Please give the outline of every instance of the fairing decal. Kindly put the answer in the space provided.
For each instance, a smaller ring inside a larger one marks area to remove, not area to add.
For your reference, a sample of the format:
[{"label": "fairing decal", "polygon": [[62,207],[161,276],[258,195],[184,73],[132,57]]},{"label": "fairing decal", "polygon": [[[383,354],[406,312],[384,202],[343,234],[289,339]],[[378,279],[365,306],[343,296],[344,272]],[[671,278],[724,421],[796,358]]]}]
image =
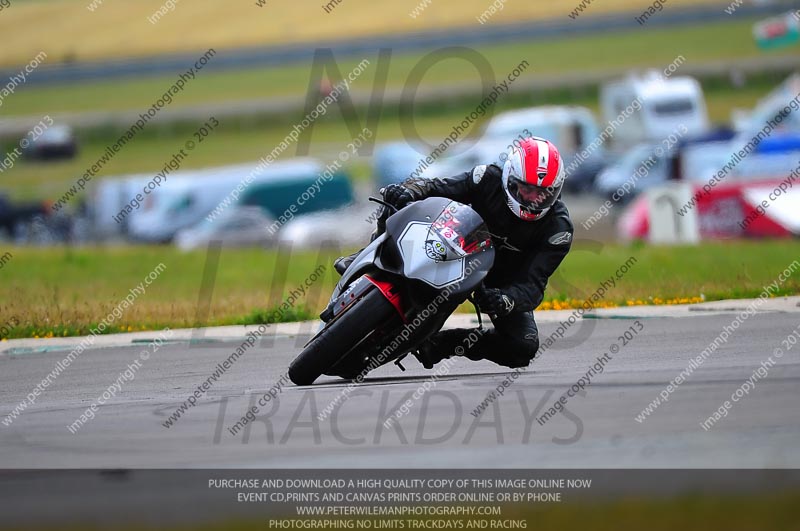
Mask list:
[{"label": "fairing decal", "polygon": [[365,278],[379,289],[387,299],[395,308],[404,322],[406,322],[405,313],[399,292],[398,292],[393,284],[387,281],[383,281],[375,279],[366,274],[364,277]]},{"label": "fairing decal", "polygon": [[436,288],[440,288],[464,278],[465,262],[463,258],[452,259],[452,255],[447,252],[442,241],[430,239],[434,237],[430,232],[431,223],[413,222],[407,226],[402,234],[397,240],[404,265],[404,276],[420,280]]}]

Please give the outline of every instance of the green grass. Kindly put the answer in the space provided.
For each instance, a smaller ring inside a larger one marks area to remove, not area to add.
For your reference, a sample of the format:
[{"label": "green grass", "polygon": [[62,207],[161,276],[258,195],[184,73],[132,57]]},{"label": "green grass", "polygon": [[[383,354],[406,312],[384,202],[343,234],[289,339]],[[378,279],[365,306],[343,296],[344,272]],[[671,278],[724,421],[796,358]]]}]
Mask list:
[{"label": "green grass", "polygon": [[[10,249],[11,256],[0,271],[0,332],[5,323],[18,322],[5,336],[12,337],[85,334],[111,311],[137,285],[161,262],[167,267],[160,276],[109,331],[252,323],[309,318],[322,309],[337,279],[330,263],[340,252],[335,249],[278,255],[274,250],[222,250],[212,295],[206,300],[200,297],[206,252],[181,253],[171,247],[110,247],[70,249]],[[708,300],[755,296],[800,254],[800,241],[785,240],[777,241],[705,243],[697,248],[606,245],[597,254],[579,241],[549,285],[545,302],[585,298],[633,255],[638,261],[606,297],[607,302],[623,304],[630,300],[704,297]],[[307,295],[297,300],[289,313],[276,316],[274,310],[321,265],[327,268],[321,279],[314,282]],[[800,271],[780,288],[782,294],[800,294]],[[207,317],[197,310],[201,300],[211,301]],[[285,277],[275,271],[286,271]]]},{"label": "green grass", "polygon": [[[703,297],[707,300],[757,297],[766,285],[774,281],[779,273],[800,256],[800,240],[702,242],[698,247],[680,246],[654,246],[635,244],[629,246],[600,244],[599,251],[596,242],[577,241],[548,288],[547,299],[563,300],[590,295],[602,279],[610,276],[631,256],[637,260],[607,299],[620,304],[632,299],[648,301],[652,298],[666,299]],[[781,287],[781,295],[800,294],[800,270]]]},{"label": "green grass", "polygon": [[[637,30],[543,42],[537,41],[475,47],[492,66],[496,78],[501,79],[523,60],[528,60],[532,66],[524,73],[526,77],[542,76],[579,71],[602,71],[613,68],[663,67],[671,63],[679,52],[685,56],[687,65],[708,61],[737,59],[763,55],[752,40],[751,29],[754,20],[743,19],[734,21],[675,28]],[[175,75],[132,79],[70,84],[47,87],[25,87],[4,100],[3,111],[7,115],[40,115],[59,112],[134,109],[147,109],[174,81]],[[176,97],[175,106],[262,98],[281,95],[305,94],[309,84],[310,64],[297,64],[289,66],[220,72],[202,72]],[[424,75],[423,84],[428,85],[461,82],[479,84],[479,75],[475,68],[462,59],[450,58],[435,65]],[[388,87],[403,87],[412,71],[423,55],[418,53],[392,55],[388,76]],[[353,89],[371,91],[377,66],[377,55],[366,57],[372,64],[353,85]],[[339,67],[343,75],[348,73],[361,59],[342,59]],[[794,49],[779,53],[792,54]]]},{"label": "green grass", "polygon": [[[303,319],[310,318],[309,307],[317,312],[335,284],[331,262],[339,254],[334,250],[324,250],[319,253],[299,253],[288,256],[256,249],[244,250],[223,250],[212,283],[203,284],[203,274],[207,259],[205,251],[183,254],[170,247],[109,247],[77,249],[60,248],[42,249],[19,248],[11,250],[12,258],[4,264],[0,289],[0,326],[11,321],[19,322],[10,337],[53,334],[61,336],[86,333],[107,315],[161,262],[167,267],[110,331],[152,329],[165,326],[186,327],[205,322],[217,325]],[[292,311],[276,317],[273,312],[292,291],[321,265],[330,270],[311,286],[310,295],[293,306]],[[210,304],[206,318],[198,309]],[[278,272],[287,268],[288,276],[282,278]],[[201,303],[201,287],[205,297]]]},{"label": "green grass", "polygon": [[[156,56],[168,53],[191,53],[211,47],[221,50],[334,42],[342,39],[375,38],[435,31],[459,29],[468,31],[476,26],[475,16],[487,9],[486,0],[437,0],[426,7],[424,15],[411,19],[409,11],[414,5],[407,2],[376,2],[369,0],[350,0],[336,7],[335,14],[325,14],[318,4],[275,0],[255,9],[253,0],[233,0],[225,3],[205,0],[181,3],[180,8],[159,20],[157,26],[145,19],[164,6],[164,0],[138,0],[134,2],[104,2],[89,14],[86,3],[75,0],[12,0],[13,8],[4,9],[0,18],[0,34],[6,36],[0,61],[3,66],[17,66],[45,47],[50,62],[82,61]],[[573,8],[570,4],[553,2],[508,2],[492,17],[491,24],[516,23],[564,19]],[[605,0],[591,6],[592,16],[605,15],[632,16],[651,4],[651,0]],[[689,5],[719,4],[721,0],[670,0],[669,10],[680,10]]]}]

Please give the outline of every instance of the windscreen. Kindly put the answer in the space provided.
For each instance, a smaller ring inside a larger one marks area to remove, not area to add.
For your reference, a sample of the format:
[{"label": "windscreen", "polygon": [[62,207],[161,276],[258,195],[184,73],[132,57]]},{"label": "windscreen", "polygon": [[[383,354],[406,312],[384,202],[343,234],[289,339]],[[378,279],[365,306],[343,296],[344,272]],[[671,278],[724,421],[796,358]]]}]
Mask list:
[{"label": "windscreen", "polygon": [[445,208],[431,226],[426,244],[426,252],[439,260],[452,260],[487,249],[491,244],[490,234],[482,218],[471,207],[455,202],[451,202]]}]

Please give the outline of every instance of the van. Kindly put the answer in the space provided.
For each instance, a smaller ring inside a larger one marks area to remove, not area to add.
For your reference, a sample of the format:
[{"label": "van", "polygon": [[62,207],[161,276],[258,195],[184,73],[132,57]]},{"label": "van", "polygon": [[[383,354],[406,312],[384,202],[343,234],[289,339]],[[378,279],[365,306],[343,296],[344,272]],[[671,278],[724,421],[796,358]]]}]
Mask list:
[{"label": "van", "polygon": [[[235,206],[258,206],[273,218],[277,218],[294,202],[299,202],[294,212],[298,214],[340,207],[353,201],[353,192],[348,176],[338,171],[301,204],[298,199],[313,186],[325,169],[323,165],[312,159],[297,159],[289,161],[273,163],[259,172],[238,198],[230,197],[231,192],[258,166],[252,163],[191,170],[181,170],[169,175],[165,183],[146,195],[140,207],[125,216],[125,231],[131,239],[150,242],[169,242],[179,230],[190,227],[209,217]],[[144,186],[152,177],[140,175],[118,179],[102,184],[93,196],[99,201],[108,200],[108,205],[97,204],[94,211],[103,213],[102,217],[95,216],[95,222],[101,227],[115,225],[111,212],[142,191]],[[122,184],[111,184],[115,181]]]},{"label": "van", "polygon": [[[618,152],[642,143],[659,143],[680,129],[687,137],[705,134],[711,127],[701,85],[696,79],[687,76],[673,77],[664,80],[658,72],[652,71],[642,75],[632,74],[623,79],[603,84],[600,93],[600,105],[603,118],[606,122],[614,124],[612,147]],[[626,118],[623,114],[626,109],[635,109]]]}]

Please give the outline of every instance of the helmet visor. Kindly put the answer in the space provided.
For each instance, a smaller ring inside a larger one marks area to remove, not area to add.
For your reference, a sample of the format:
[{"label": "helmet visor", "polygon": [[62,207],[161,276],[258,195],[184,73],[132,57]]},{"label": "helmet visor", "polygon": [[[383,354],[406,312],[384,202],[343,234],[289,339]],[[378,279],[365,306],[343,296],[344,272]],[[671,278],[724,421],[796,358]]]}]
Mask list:
[{"label": "helmet visor", "polygon": [[508,187],[509,192],[514,198],[527,212],[538,213],[550,208],[554,204],[561,192],[561,186],[555,187],[543,187],[524,182],[516,178],[509,178]]}]

